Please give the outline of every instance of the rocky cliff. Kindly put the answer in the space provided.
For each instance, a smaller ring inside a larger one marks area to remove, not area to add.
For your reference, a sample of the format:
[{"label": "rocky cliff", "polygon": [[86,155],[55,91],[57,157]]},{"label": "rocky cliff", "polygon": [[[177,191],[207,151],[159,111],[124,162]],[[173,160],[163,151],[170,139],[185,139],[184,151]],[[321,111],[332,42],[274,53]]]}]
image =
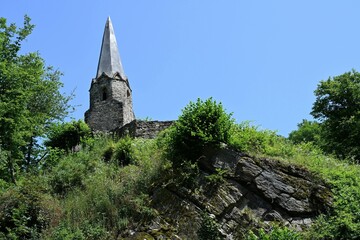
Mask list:
[{"label": "rocky cliff", "polygon": [[[242,239],[249,229],[266,228],[275,222],[299,230],[306,228],[311,225],[315,217],[330,207],[332,202],[331,192],[328,186],[318,177],[305,169],[269,159],[252,157],[225,147],[219,150],[208,150],[199,161],[200,173],[195,180],[196,189],[171,183],[155,190],[152,197],[153,207],[158,211],[159,215],[151,224],[136,232],[130,232],[129,237],[135,239],[197,239],[197,232],[202,223],[202,217],[204,212],[215,221],[224,239]],[[222,172],[217,182],[209,182],[209,176],[213,176]]]}]

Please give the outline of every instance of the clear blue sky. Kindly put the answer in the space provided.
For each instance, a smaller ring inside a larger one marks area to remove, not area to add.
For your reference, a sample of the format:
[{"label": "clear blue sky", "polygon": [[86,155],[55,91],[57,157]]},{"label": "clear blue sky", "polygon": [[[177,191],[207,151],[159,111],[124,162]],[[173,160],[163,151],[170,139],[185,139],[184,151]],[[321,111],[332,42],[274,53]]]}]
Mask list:
[{"label": "clear blue sky", "polygon": [[346,72],[354,68],[360,71],[360,13],[360,1],[310,0],[297,1],[281,0],[268,1],[216,0],[183,0],[179,1],[159,0],[143,0],[131,1],[109,0],[95,1],[73,0],[50,1],[42,0],[7,0],[1,2],[0,15],[21,26],[24,14],[29,14],[36,27],[33,33],[23,45],[23,52],[38,51],[48,64],[57,68],[63,72],[64,91],[69,92],[74,89],[76,96],[73,102],[77,107],[72,116],[77,119],[82,118],[89,105],[89,90],[91,79],[95,76],[103,31],[107,16],[111,17],[115,31],[124,69],[133,91],[134,110],[137,118],[149,117],[155,120],[167,120],[176,119],[181,113],[182,108],[199,97],[204,99],[211,96],[218,101],[222,102],[228,112],[233,112],[237,121],[251,120],[265,129],[278,130],[279,134],[286,136],[304,118],[311,119],[309,113],[315,98],[313,92],[320,80]]}]

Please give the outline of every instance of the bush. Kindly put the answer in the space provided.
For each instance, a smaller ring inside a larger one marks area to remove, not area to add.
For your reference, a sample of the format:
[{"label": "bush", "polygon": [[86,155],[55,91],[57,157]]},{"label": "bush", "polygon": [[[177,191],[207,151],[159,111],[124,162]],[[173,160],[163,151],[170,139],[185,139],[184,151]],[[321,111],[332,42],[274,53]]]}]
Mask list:
[{"label": "bush", "polygon": [[43,236],[44,239],[59,240],[84,240],[86,239],[84,235],[80,229],[72,230],[74,229],[63,227],[65,226],[58,226],[48,237],[47,235]]},{"label": "bush", "polygon": [[51,233],[43,234],[42,238],[44,239],[55,240],[84,240],[88,239],[95,240],[100,240],[111,239],[110,233],[105,230],[102,226],[98,225],[93,225],[88,222],[89,221],[84,221],[84,223],[79,227],[74,228],[69,226],[66,226],[66,224],[61,224],[52,231]]},{"label": "bush", "polygon": [[115,143],[112,141],[111,141],[106,148],[103,154],[103,160],[106,162],[110,162],[113,158],[114,153],[115,149]]},{"label": "bush", "polygon": [[247,121],[233,126],[233,133],[230,140],[230,145],[240,151],[245,152],[249,152],[253,153],[262,152],[265,150],[266,146],[266,141],[268,138],[269,132],[261,131],[257,127],[250,124],[251,123]]},{"label": "bush", "polygon": [[224,176],[225,176],[227,172],[228,171],[220,168],[216,168],[215,171],[215,173],[208,175],[205,177],[209,184],[216,188],[217,187],[223,183],[225,182],[225,180]]},{"label": "bush", "polygon": [[0,194],[0,239],[38,239],[38,237],[42,231],[49,227],[54,226],[59,223],[62,214],[59,202],[53,197],[46,193],[47,189],[45,188],[46,183],[35,177],[28,176],[28,179],[20,181],[17,186],[9,187],[7,190]]},{"label": "bush", "polygon": [[[114,165],[104,165],[82,182],[84,185],[83,189],[78,189],[69,193],[64,200],[65,218],[64,218],[66,229],[65,233],[73,234],[79,231],[84,235],[89,233],[95,234],[104,230],[114,236],[129,227],[133,227],[154,217],[155,211],[149,207],[150,203],[150,199],[147,193],[142,191],[142,189],[139,185],[143,176],[143,172],[141,168],[137,166],[131,165],[114,170]],[[87,228],[87,233],[83,231]],[[87,239],[95,239],[93,238],[84,238]],[[116,237],[111,238],[116,240]]]},{"label": "bush", "polygon": [[232,135],[230,141],[230,145],[239,151],[245,152],[253,154],[258,154],[267,156],[283,158],[287,158],[292,157],[295,153],[295,145],[290,142],[290,140],[278,135],[275,131],[265,130],[259,130],[258,127],[252,125],[248,122],[244,122],[233,126]]},{"label": "bush", "polygon": [[222,143],[228,143],[230,138],[232,126],[234,122],[230,114],[226,113],[221,103],[217,103],[211,98],[204,101],[199,99],[195,102],[191,102],[182,110],[182,114],[172,129],[170,142],[172,154],[172,158],[176,164],[186,159],[187,160],[195,161],[202,153],[206,146],[218,146]]},{"label": "bush", "polygon": [[115,144],[114,149],[114,161],[120,166],[125,166],[135,162],[134,149],[132,145],[133,142],[131,138],[129,137],[124,137],[126,138],[122,138]]},{"label": "bush", "polygon": [[52,186],[54,194],[58,194],[63,196],[71,190],[77,187],[83,187],[83,182],[88,172],[89,172],[85,163],[79,159],[72,157],[68,157],[61,161],[58,165],[54,167],[52,171],[52,175],[50,179],[50,185]]},{"label": "bush", "polygon": [[[158,179],[164,177],[163,170],[167,165],[163,160],[154,140],[135,139],[125,138],[115,142],[108,138],[99,138],[89,148],[85,148],[79,152],[67,155],[52,169],[50,182],[56,193],[60,193],[64,214],[60,225],[46,232],[47,239],[115,239],[126,229],[133,228],[155,217],[156,211],[150,207],[150,199],[149,194],[156,183],[163,184]],[[125,158],[131,162],[127,165],[123,164]],[[104,162],[105,155],[108,162]]]},{"label": "bush", "polygon": [[74,153],[64,155],[60,161],[49,171],[49,182],[52,189],[53,193],[58,194],[64,196],[70,191],[75,189],[84,187],[84,182],[87,177],[92,174],[95,170],[103,165],[102,159],[104,154],[104,149],[108,148],[112,141],[106,136],[95,136],[94,141],[91,141],[91,146],[85,146],[81,151]]},{"label": "bush", "polygon": [[82,120],[73,121],[66,123],[59,123],[53,124],[50,128],[48,132],[48,138],[45,142],[45,145],[49,147],[62,149],[68,151],[72,150],[84,140],[90,137],[91,131],[88,125]]},{"label": "bush", "polygon": [[154,145],[152,140],[137,139],[133,139],[129,137],[125,137],[120,139],[116,142],[111,141],[106,148],[103,154],[103,158],[105,162],[109,163],[113,163],[118,166],[122,167],[126,166],[130,164],[137,164],[141,162],[142,158],[148,158],[151,154],[155,154],[154,150],[156,146]]},{"label": "bush", "polygon": [[315,121],[311,121],[304,119],[303,118],[302,122],[297,125],[299,129],[292,131],[289,135],[288,139],[295,143],[307,142],[311,142],[320,147],[324,145],[321,134],[321,124]]},{"label": "bush", "polygon": [[348,164],[337,164],[337,166],[333,166],[333,168],[323,172],[323,173],[330,182],[334,193],[333,208],[329,213],[318,218],[311,228],[310,235],[312,239],[357,239],[360,235],[360,168],[358,165]]},{"label": "bush", "polygon": [[222,236],[218,229],[218,225],[214,219],[206,213],[202,213],[202,221],[199,229],[198,229],[197,233],[199,240],[220,240],[224,238]]},{"label": "bush", "polygon": [[[93,151],[89,151],[85,149],[85,150],[72,154],[64,156],[58,164],[51,169],[49,181],[54,193],[64,196],[70,191],[76,188],[83,188],[85,179],[91,174],[99,167],[101,167],[102,162],[97,159],[101,159],[101,155],[103,154],[103,149],[93,149]],[[101,147],[103,144],[100,142],[98,142],[96,148]]]}]

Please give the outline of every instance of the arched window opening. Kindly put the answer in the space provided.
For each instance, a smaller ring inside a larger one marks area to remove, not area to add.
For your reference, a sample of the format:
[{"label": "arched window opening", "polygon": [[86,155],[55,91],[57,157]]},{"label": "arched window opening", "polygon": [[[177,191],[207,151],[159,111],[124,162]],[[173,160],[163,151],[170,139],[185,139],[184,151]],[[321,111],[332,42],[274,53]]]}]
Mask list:
[{"label": "arched window opening", "polygon": [[131,91],[127,90],[127,97],[130,97],[130,92]]},{"label": "arched window opening", "polygon": [[102,90],[102,101],[106,100],[108,96],[107,97],[107,92],[105,88]]}]

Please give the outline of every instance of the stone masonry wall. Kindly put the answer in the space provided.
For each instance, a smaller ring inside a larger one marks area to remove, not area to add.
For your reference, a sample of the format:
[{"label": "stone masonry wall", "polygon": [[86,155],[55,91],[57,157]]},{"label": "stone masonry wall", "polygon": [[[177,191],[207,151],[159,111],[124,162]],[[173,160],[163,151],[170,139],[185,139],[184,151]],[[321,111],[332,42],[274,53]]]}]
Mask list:
[{"label": "stone masonry wall", "polygon": [[139,138],[144,138],[151,139],[156,137],[158,133],[167,128],[171,126],[174,122],[175,121],[149,121],[135,120],[127,124],[122,127],[115,130],[115,135],[122,137],[129,135],[129,136]]},{"label": "stone masonry wall", "polygon": [[[135,118],[132,107],[132,92],[128,85],[128,81],[117,79],[111,80],[111,84],[112,98],[117,100],[123,102],[123,125],[127,124],[135,120]],[[116,127],[120,127],[122,126],[118,126]]]},{"label": "stone masonry wall", "polygon": [[[88,110],[85,114],[85,122],[90,126],[93,131],[102,131],[107,132],[111,130],[109,129],[114,129],[119,126],[123,126],[123,104],[115,100],[105,101],[95,103],[92,108]],[[104,113],[107,113],[105,117]]]},{"label": "stone masonry wall", "polygon": [[99,131],[110,132],[117,128],[121,127],[135,119],[132,107],[132,94],[128,84],[127,80],[124,80],[116,78],[110,78],[106,76],[102,76],[97,79],[93,79],[90,91],[90,109],[85,114],[85,121],[93,131]]}]

